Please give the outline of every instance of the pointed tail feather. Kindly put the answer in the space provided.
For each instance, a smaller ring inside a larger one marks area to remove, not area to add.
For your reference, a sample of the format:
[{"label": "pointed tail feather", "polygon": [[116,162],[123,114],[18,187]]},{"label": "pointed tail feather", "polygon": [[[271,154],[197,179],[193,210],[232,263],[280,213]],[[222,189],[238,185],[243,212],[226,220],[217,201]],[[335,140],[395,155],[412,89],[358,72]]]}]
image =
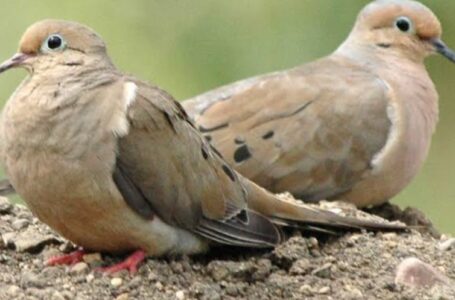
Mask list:
[{"label": "pointed tail feather", "polygon": [[245,182],[248,194],[248,202],[249,208],[262,214],[272,219],[277,224],[288,226],[293,226],[302,227],[308,226],[320,229],[324,231],[329,228],[336,229],[364,229],[376,231],[385,230],[402,230],[407,228],[405,225],[379,222],[379,221],[368,220],[352,217],[342,216],[332,212],[307,205],[298,203],[293,203],[282,200],[253,183]]}]

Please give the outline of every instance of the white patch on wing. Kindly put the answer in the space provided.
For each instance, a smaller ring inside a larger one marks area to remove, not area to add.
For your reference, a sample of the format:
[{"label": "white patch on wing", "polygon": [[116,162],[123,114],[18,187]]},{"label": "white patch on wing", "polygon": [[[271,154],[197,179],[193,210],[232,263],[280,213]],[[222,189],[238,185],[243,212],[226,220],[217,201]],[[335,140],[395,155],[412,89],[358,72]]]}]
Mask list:
[{"label": "white patch on wing", "polygon": [[125,103],[124,101],[125,109],[125,110],[134,102],[136,97],[137,91],[137,85],[133,82],[126,82],[124,85],[124,97]]},{"label": "white patch on wing", "polygon": [[377,153],[374,156],[371,163],[373,168],[373,172],[380,169],[383,161],[387,156],[389,152],[395,144],[399,136],[399,132],[398,128],[400,128],[399,123],[400,121],[398,116],[399,114],[398,109],[396,104],[391,101],[387,107],[387,115],[391,123],[391,125],[388,134],[386,143],[382,149]]},{"label": "white patch on wing", "polygon": [[128,134],[129,130],[129,123],[127,117],[127,113],[128,109],[134,102],[136,98],[137,92],[137,85],[133,82],[125,82],[124,87],[122,101],[120,109],[116,112],[113,118],[113,131],[116,136],[122,137]]}]

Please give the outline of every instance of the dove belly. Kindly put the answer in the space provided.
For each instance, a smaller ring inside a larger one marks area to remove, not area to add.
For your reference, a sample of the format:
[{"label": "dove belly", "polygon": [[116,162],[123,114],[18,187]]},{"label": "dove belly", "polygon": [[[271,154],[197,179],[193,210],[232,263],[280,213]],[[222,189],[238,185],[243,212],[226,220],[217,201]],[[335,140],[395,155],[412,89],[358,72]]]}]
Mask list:
[{"label": "dove belly", "polygon": [[205,251],[207,247],[206,242],[188,231],[166,224],[156,215],[149,219],[145,219],[129,208],[117,189],[109,173],[100,173],[96,174],[79,163],[75,166],[59,157],[47,154],[41,155],[35,151],[33,157],[16,161],[9,160],[9,176],[18,192],[23,198],[32,212],[43,222],[74,243],[89,250],[118,253],[142,249],[152,256],[158,256],[171,253],[182,254],[191,254]]}]

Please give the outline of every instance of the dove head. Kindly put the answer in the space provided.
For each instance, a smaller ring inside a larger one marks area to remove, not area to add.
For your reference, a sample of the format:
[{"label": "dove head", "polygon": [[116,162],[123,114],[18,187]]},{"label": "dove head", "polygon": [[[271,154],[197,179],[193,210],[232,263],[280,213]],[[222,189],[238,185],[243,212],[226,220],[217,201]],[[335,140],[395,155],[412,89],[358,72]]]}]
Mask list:
[{"label": "dove head", "polygon": [[345,44],[350,44],[350,48],[355,47],[359,47],[368,51],[378,51],[383,54],[393,53],[393,55],[403,56],[414,61],[421,62],[428,56],[435,53],[440,53],[455,63],[455,53],[445,45],[441,39],[442,31],[441,25],[438,19],[432,11],[424,5],[418,2],[411,0],[376,0],[367,5],[360,13],[355,24],[354,28]]},{"label": "dove head", "polygon": [[52,68],[58,67],[60,72],[73,72],[78,66],[103,65],[103,63],[110,65],[110,61],[106,53],[106,48],[102,39],[91,29],[83,25],[73,22],[58,20],[44,20],[31,25],[25,32],[20,40],[18,53],[0,65],[0,73],[14,67],[23,67],[32,73],[37,72],[42,72]]}]

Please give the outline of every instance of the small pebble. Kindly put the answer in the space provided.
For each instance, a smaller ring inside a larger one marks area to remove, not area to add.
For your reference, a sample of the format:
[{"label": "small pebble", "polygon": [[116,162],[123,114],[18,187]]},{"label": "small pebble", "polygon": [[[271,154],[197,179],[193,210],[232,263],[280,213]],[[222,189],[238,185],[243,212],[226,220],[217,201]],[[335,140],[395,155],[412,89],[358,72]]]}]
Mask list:
[{"label": "small pebble", "polygon": [[363,293],[357,288],[350,285],[346,285],[345,288],[345,290],[350,294],[348,295],[354,299],[363,299]]},{"label": "small pebble", "polygon": [[5,214],[10,213],[13,207],[12,203],[6,198],[4,197],[0,197],[0,214]]},{"label": "small pebble", "polygon": [[387,240],[383,243],[389,248],[396,248],[398,245],[398,243],[394,241],[388,240]]},{"label": "small pebble", "polygon": [[382,253],[382,257],[386,259],[391,259],[392,258],[392,254],[387,252],[383,252],[385,253]]},{"label": "small pebble", "polygon": [[290,273],[291,274],[296,275],[296,274],[300,275],[304,275],[310,273],[313,267],[312,264],[309,259],[305,258],[301,258],[293,263],[293,264],[289,271]]},{"label": "small pebble", "polygon": [[16,219],[18,220],[14,220],[11,225],[14,229],[19,230],[23,229],[29,225],[29,221],[26,219]]},{"label": "small pebble", "polygon": [[302,285],[299,289],[299,291],[307,296],[310,296],[314,294],[314,292],[311,286],[307,284]]},{"label": "small pebble", "polygon": [[56,291],[52,294],[51,299],[52,300],[65,300],[65,297],[61,294],[63,293],[61,293],[57,291]]},{"label": "small pebble", "polygon": [[29,288],[32,287],[41,288],[45,287],[46,283],[45,279],[43,278],[38,274],[33,273],[29,271],[25,271],[25,272],[21,274],[21,286]]},{"label": "small pebble", "polygon": [[86,278],[86,282],[90,283],[95,278],[93,273],[91,273],[87,275]]},{"label": "small pebble", "polygon": [[90,265],[98,263],[103,261],[100,253],[91,253],[89,254],[85,254],[83,257],[83,261],[88,264]]},{"label": "small pebble", "polygon": [[40,232],[33,228],[29,227],[27,230],[22,232],[15,237],[13,241],[16,249],[19,252],[30,252],[32,253],[40,251],[44,246],[59,242],[55,236],[50,234],[44,234]]},{"label": "small pebble", "polygon": [[313,237],[310,237],[308,240],[308,246],[309,244],[310,248],[314,248],[318,247],[318,243],[319,243],[317,239]]},{"label": "small pebble", "polygon": [[148,276],[148,280],[151,281],[156,281],[158,279],[158,275],[152,271],[151,271]]},{"label": "small pebble", "polygon": [[129,298],[129,297],[128,293],[123,293],[121,294],[114,299],[116,300],[128,300]]},{"label": "small pebble", "polygon": [[161,291],[161,289],[162,291],[164,287],[162,283],[161,282],[157,282],[155,285],[156,288]]},{"label": "small pebble", "polygon": [[122,285],[123,281],[122,278],[116,277],[115,277],[111,279],[111,282],[110,282],[113,287],[120,287],[118,286]]},{"label": "small pebble", "polygon": [[327,263],[323,265],[323,266],[316,269],[312,272],[312,274],[321,278],[328,278],[330,277],[332,264],[331,263]]},{"label": "small pebble", "polygon": [[348,270],[349,266],[349,264],[348,263],[343,261],[339,261],[338,263],[338,267],[340,271],[344,271]]},{"label": "small pebble", "polygon": [[81,273],[87,270],[88,268],[88,267],[87,263],[83,262],[79,262],[75,264],[71,267],[71,273]]},{"label": "small pebble", "polygon": [[1,236],[3,243],[6,247],[14,248],[14,241],[17,235],[15,232],[6,232],[8,233],[3,233]]},{"label": "small pebble", "polygon": [[455,249],[455,238],[451,238],[439,243],[438,248],[442,251],[446,251],[450,250]]},{"label": "small pebble", "polygon": [[185,299],[185,296],[184,291],[180,290],[178,291],[177,291],[175,295],[177,299],[181,300]]},{"label": "small pebble", "polygon": [[326,286],[318,290],[318,294],[328,294],[330,291],[330,287]]},{"label": "small pebble", "polygon": [[7,290],[7,294],[11,296],[16,296],[21,292],[21,288],[20,287],[15,285],[11,285]]},{"label": "small pebble", "polygon": [[399,284],[417,288],[432,287],[438,284],[449,285],[450,281],[444,274],[432,266],[414,257],[410,257],[402,261],[397,268],[395,280],[395,284]]},{"label": "small pebble", "polygon": [[362,237],[362,235],[360,234],[353,234],[349,237],[348,237],[347,241],[347,245],[350,246],[354,246]]}]

